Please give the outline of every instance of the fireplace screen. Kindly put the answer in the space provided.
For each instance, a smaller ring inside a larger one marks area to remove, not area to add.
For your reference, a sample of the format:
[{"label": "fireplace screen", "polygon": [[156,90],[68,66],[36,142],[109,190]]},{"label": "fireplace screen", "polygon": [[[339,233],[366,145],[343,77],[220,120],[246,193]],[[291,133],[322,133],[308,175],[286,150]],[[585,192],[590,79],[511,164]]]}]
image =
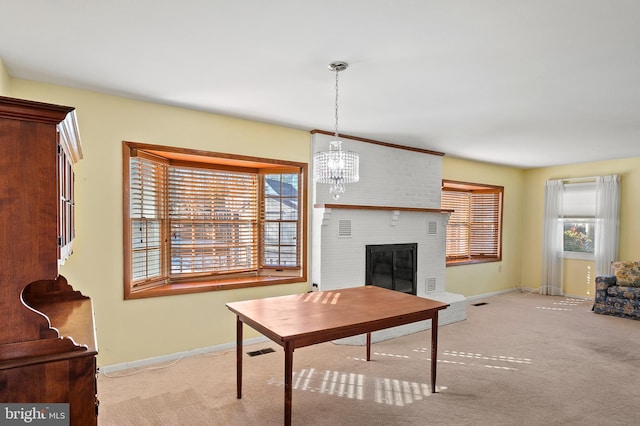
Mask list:
[{"label": "fireplace screen", "polygon": [[409,244],[366,245],[366,285],[373,285],[409,294],[416,295],[417,248],[417,243]]}]

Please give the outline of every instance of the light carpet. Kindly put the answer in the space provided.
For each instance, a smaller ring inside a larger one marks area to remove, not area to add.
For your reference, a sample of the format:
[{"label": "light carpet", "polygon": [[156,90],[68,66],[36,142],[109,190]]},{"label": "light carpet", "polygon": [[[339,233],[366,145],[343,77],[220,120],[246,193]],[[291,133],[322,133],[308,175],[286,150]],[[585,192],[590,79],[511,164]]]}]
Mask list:
[{"label": "light carpet", "polygon": [[[508,293],[472,302],[487,304],[467,307],[467,320],[439,328],[439,360],[437,376],[437,393],[431,393],[429,376],[430,330],[373,344],[371,361],[367,363],[365,347],[328,343],[297,349],[294,356],[293,425],[640,425],[640,322],[591,313],[591,301],[526,293]],[[97,378],[100,403],[99,424],[103,426],[180,425],[282,425],[284,416],[283,351],[277,344],[268,341],[245,347],[245,353],[272,347],[276,352],[244,358],[243,399],[236,399],[235,349],[185,358],[171,365],[117,372]]]}]

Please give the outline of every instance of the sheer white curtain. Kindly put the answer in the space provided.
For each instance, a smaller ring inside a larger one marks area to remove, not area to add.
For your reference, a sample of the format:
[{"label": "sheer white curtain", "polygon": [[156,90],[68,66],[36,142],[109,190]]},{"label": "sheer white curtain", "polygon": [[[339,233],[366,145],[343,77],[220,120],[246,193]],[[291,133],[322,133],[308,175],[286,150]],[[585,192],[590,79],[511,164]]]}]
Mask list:
[{"label": "sheer white curtain", "polygon": [[563,202],[564,185],[562,180],[550,180],[545,183],[545,206],[544,210],[543,239],[542,276],[542,281],[540,289],[540,294],[547,295],[563,295],[562,281],[563,269],[563,227],[561,219],[562,214],[561,209]]},{"label": "sheer white curtain", "polygon": [[612,175],[608,176],[598,176],[596,179],[596,216],[595,243],[594,252],[595,256],[596,276],[612,274],[610,265],[612,261],[617,260],[617,256],[619,236],[619,213],[620,191],[620,179],[618,175]]}]

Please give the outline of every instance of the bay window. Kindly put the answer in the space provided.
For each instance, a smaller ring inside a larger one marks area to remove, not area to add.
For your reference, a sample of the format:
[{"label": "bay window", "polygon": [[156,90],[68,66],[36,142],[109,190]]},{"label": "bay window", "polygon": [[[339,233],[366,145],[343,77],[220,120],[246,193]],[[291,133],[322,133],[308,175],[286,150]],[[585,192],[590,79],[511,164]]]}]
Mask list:
[{"label": "bay window", "polygon": [[124,234],[125,298],[130,298],[305,281],[306,277],[305,239],[306,193],[304,186],[306,175],[306,164],[258,158],[236,156],[129,142],[124,142]]}]

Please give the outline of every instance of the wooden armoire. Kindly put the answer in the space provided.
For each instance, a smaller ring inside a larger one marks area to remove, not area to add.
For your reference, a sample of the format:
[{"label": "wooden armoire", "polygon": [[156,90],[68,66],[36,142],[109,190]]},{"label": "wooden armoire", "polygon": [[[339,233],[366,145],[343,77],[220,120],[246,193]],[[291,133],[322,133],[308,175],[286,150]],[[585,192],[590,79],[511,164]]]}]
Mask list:
[{"label": "wooden armoire", "polygon": [[59,140],[65,137],[65,124],[74,108],[4,97],[0,99],[0,403],[69,403],[70,425],[84,426],[97,424],[96,357],[97,353],[92,302],[89,298],[74,290],[58,272],[60,258],[68,253],[73,234],[73,174],[68,151]]}]

